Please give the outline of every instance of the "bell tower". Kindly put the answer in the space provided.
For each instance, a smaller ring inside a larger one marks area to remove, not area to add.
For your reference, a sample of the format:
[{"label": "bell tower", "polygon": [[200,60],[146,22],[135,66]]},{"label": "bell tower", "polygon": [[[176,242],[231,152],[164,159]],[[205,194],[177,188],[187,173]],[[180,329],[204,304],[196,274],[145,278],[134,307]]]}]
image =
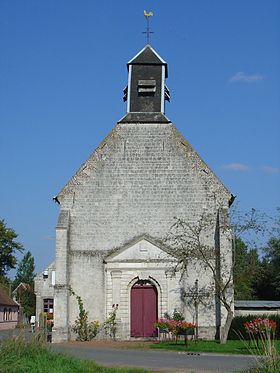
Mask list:
[{"label": "bell tower", "polygon": [[128,73],[128,85],[124,91],[124,101],[127,101],[127,113],[153,113],[164,114],[165,110],[165,100],[171,101],[169,91],[165,84],[165,81],[168,76],[167,64],[151,46],[148,43],[140,52],[127,63]]}]

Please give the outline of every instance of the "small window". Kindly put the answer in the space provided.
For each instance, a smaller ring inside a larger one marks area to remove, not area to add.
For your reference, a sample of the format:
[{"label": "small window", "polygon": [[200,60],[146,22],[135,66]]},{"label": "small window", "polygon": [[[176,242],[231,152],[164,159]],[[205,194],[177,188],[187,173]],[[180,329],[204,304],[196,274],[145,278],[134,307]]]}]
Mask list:
[{"label": "small window", "polygon": [[50,313],[48,312],[53,312],[54,305],[54,301],[53,298],[48,298],[43,300],[43,306],[44,312]]}]

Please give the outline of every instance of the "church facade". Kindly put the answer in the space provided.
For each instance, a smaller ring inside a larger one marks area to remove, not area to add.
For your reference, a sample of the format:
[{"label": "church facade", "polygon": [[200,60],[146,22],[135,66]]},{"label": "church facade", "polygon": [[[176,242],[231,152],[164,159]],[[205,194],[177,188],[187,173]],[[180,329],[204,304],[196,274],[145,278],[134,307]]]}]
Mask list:
[{"label": "church facade", "polygon": [[[183,276],[180,271],[174,272],[178,258],[164,242],[176,216],[190,223],[197,221],[206,210],[216,217],[220,214],[227,218],[232,195],[219,180],[165,115],[165,101],[170,99],[169,91],[165,84],[168,73],[167,64],[150,45],[146,45],[128,64],[128,85],[124,92],[124,99],[127,103],[127,113],[113,129],[55,198],[60,205],[60,211],[56,228],[56,255],[54,263],[41,275],[37,276],[35,283],[37,298],[37,320],[47,303],[53,299],[52,310],[54,314],[53,341],[60,342],[74,337],[70,329],[78,315],[78,306],[76,300],[69,292],[69,286],[82,298],[85,308],[89,313],[89,320],[105,321],[112,309],[112,305],[118,304],[117,317],[117,338],[124,339],[157,336],[153,323],[166,313],[172,314],[175,309],[183,313],[187,321],[194,322],[194,304],[185,301],[183,295],[198,279],[201,289],[214,281],[211,272],[203,267],[191,266]],[[225,323],[225,311],[218,301],[214,290],[207,304],[199,304],[199,337],[214,338],[217,331]],[[220,253],[225,253],[230,269],[232,248],[229,229],[219,229],[219,219],[215,218],[211,227],[210,244],[216,247],[218,242]]]}]

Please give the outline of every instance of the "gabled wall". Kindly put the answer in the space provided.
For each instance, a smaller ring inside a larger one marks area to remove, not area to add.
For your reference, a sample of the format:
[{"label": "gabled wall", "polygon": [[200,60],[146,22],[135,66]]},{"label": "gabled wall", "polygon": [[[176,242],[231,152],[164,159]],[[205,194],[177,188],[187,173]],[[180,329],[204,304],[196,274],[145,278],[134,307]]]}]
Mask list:
[{"label": "gabled wall", "polygon": [[[54,335],[56,341],[68,339],[69,326],[73,324],[78,312],[77,302],[74,297],[70,297],[66,287],[70,285],[76,293],[82,297],[85,307],[89,312],[89,318],[104,321],[111,301],[109,288],[110,274],[104,264],[106,257],[137,236],[146,235],[159,239],[165,238],[176,216],[190,222],[194,222],[204,213],[212,213],[214,218],[210,236],[211,242],[215,246],[216,215],[219,209],[223,209],[226,214],[231,196],[229,192],[171,123],[128,123],[119,123],[65,187],[58,196],[61,210],[57,231],[55,304],[56,309]],[[227,260],[231,262],[231,244],[228,238],[228,231],[220,237],[221,245],[219,250],[229,253]],[[188,282],[198,277],[211,282],[211,275],[202,269],[195,270]],[[212,329],[211,335],[215,335],[215,303],[213,299],[213,309],[206,318]],[[161,312],[169,311],[166,304]],[[136,264],[130,270],[137,272]],[[121,307],[119,312],[125,312]],[[168,296],[172,298],[172,292]]]}]

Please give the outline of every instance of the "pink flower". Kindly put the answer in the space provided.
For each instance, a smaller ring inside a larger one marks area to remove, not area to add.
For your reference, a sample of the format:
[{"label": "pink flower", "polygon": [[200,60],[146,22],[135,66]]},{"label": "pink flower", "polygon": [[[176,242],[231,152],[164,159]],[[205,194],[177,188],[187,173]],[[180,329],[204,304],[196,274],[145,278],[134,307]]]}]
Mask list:
[{"label": "pink flower", "polygon": [[274,332],[276,328],[276,322],[267,318],[263,319],[259,318],[257,318],[251,321],[247,322],[244,323],[244,325],[245,329],[247,333],[251,333],[255,334],[260,333],[267,333]]}]

